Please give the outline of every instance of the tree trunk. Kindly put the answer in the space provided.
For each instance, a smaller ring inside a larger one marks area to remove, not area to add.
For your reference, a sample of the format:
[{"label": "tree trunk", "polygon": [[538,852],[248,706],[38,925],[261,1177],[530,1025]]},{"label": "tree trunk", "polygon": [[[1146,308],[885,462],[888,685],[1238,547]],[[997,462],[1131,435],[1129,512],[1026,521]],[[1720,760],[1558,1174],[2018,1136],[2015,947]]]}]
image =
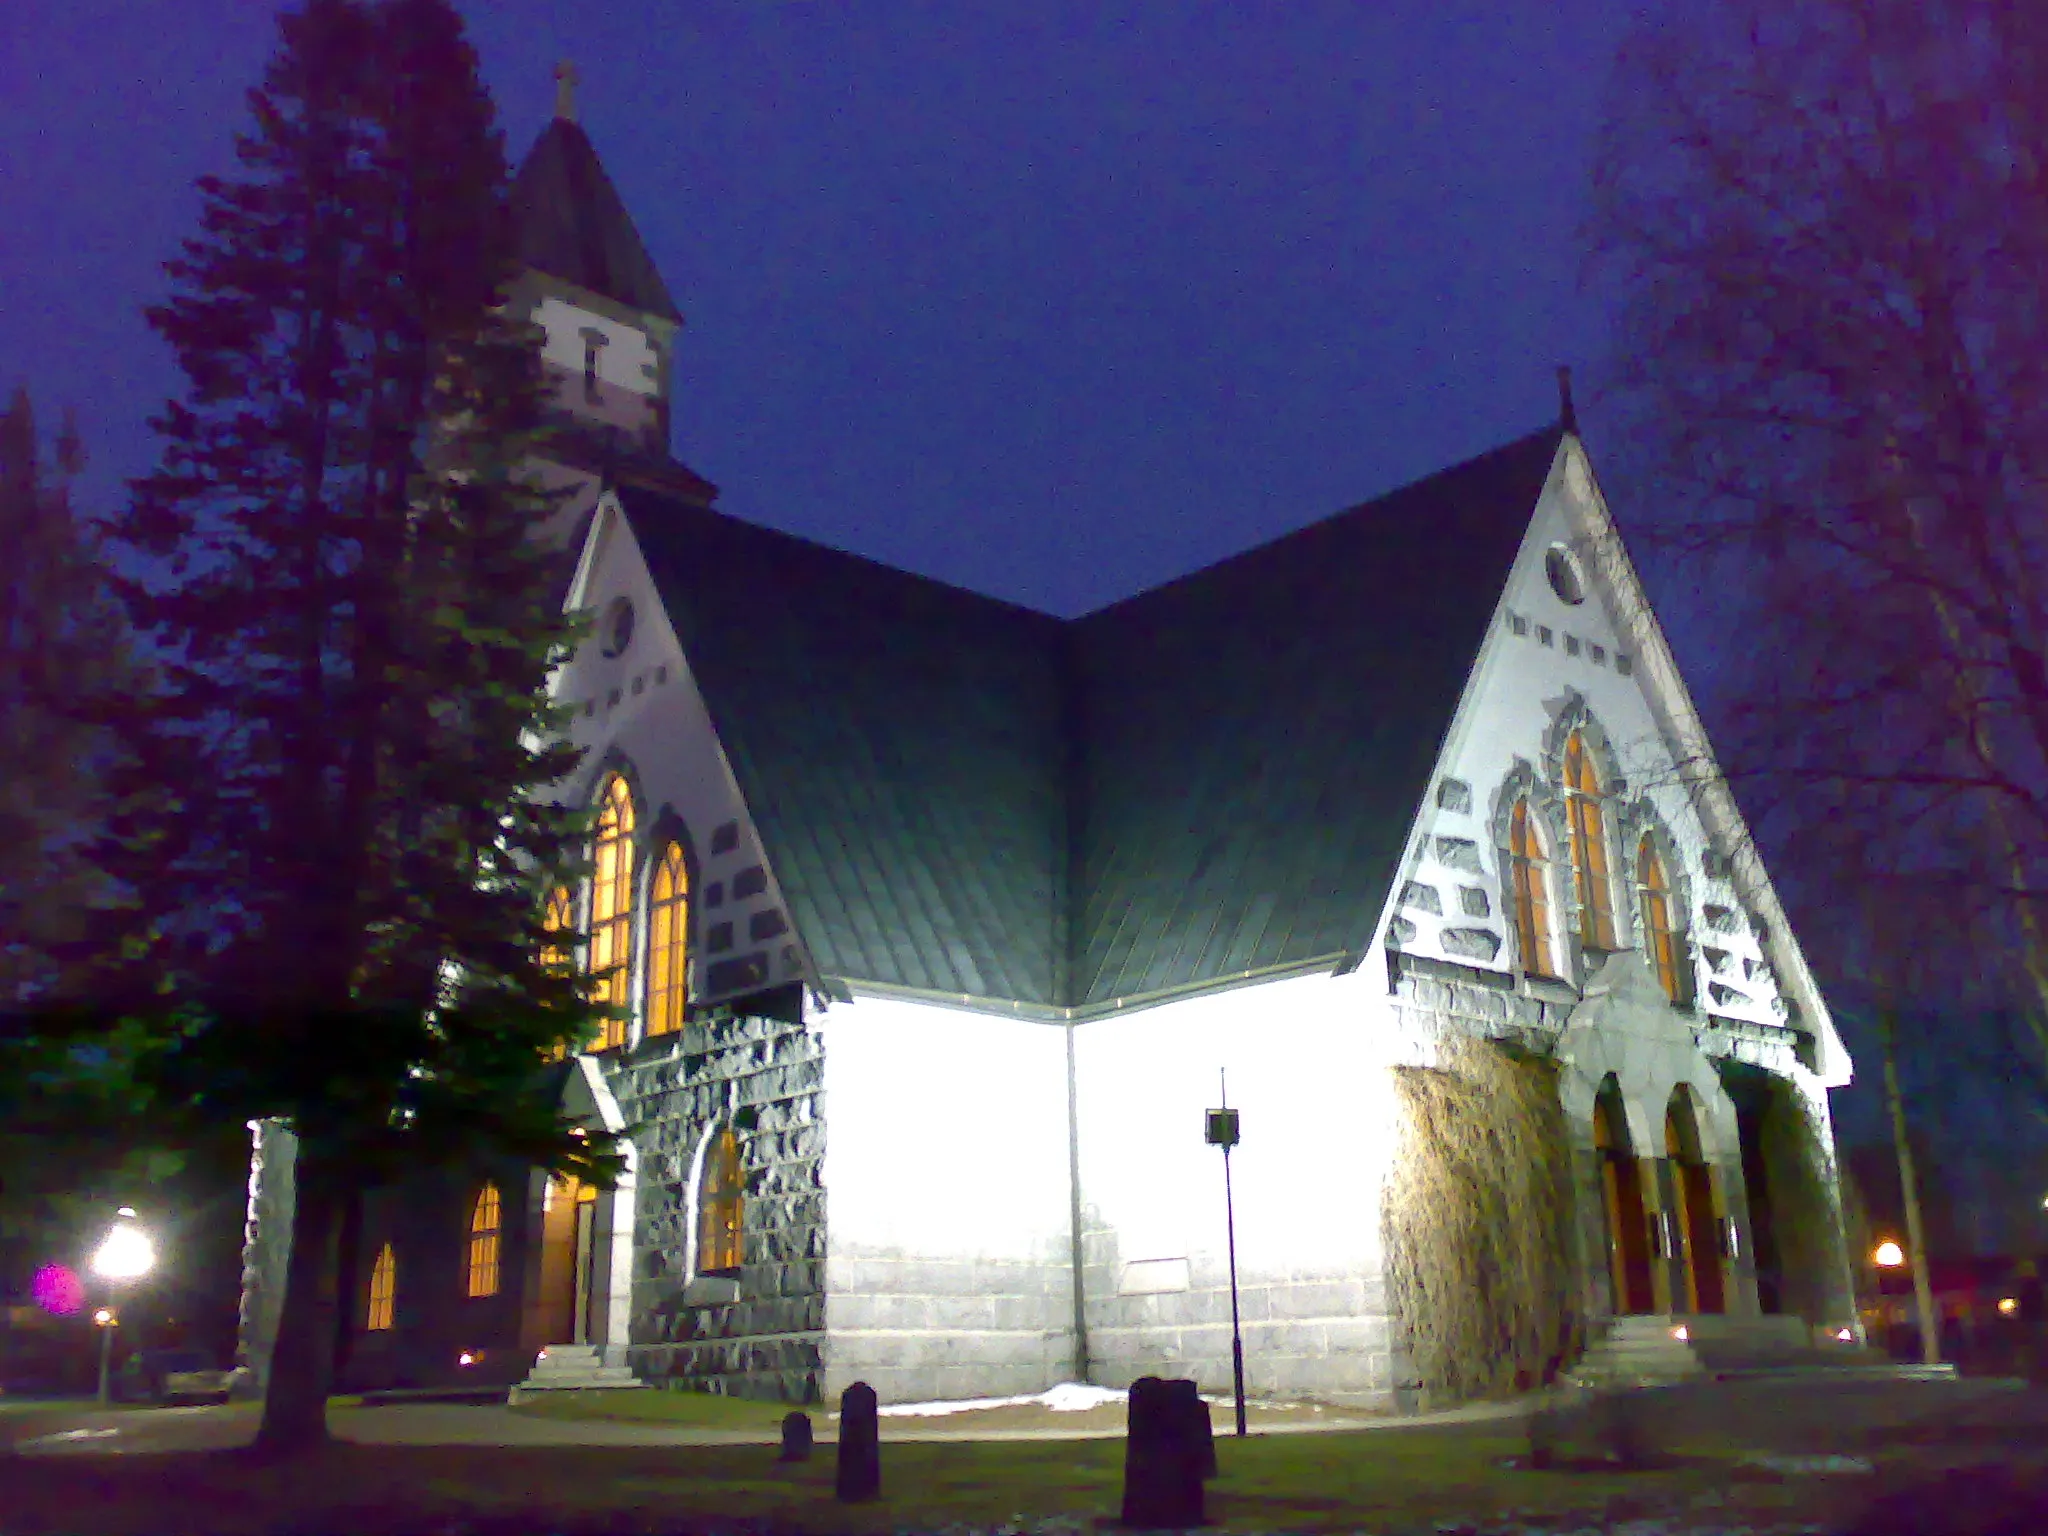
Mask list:
[{"label": "tree trunk", "polygon": [[361,1307],[364,1291],[361,1263],[362,1236],[365,1212],[362,1188],[352,1180],[342,1193],[339,1221],[335,1322],[335,1345],[332,1381],[338,1384],[344,1381],[363,1318]]},{"label": "tree trunk", "polygon": [[338,1239],[344,1203],[343,1185],[331,1157],[308,1138],[300,1140],[296,1200],[285,1291],[255,1448],[273,1455],[291,1455],[322,1447],[328,1440],[326,1409],[335,1364]]}]

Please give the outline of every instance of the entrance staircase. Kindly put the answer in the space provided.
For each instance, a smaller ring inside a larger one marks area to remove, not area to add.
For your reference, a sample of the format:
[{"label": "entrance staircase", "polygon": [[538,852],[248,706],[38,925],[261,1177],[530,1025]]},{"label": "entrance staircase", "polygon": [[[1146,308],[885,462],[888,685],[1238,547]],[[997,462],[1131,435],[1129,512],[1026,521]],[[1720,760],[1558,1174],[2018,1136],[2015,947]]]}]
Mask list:
[{"label": "entrance staircase", "polygon": [[1819,1337],[1805,1321],[1797,1316],[1639,1315],[1614,1318],[1567,1374],[1568,1380],[1590,1389],[1670,1384],[1693,1379],[1817,1373],[1898,1374],[1902,1371],[1879,1352],[1855,1344]]},{"label": "entrance staircase", "polygon": [[550,1344],[540,1352],[528,1377],[511,1388],[508,1401],[515,1404],[536,1394],[559,1391],[641,1389],[645,1386],[625,1366],[606,1364],[598,1348],[590,1345]]}]

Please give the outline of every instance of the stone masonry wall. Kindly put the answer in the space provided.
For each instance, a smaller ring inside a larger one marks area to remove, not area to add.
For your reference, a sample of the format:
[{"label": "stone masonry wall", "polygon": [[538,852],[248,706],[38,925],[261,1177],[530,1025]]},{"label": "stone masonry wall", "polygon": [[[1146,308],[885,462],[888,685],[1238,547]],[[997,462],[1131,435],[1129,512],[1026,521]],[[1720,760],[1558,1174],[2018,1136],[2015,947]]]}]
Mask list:
[{"label": "stone masonry wall", "polygon": [[[808,1402],[820,1397],[824,1308],[823,1061],[821,1043],[799,1023],[747,1016],[691,1023],[680,1033],[645,1041],[606,1071],[638,1150],[640,1177],[634,1223],[634,1268],[628,1365],[646,1382],[760,1399]],[[692,1182],[706,1137],[730,1120],[740,1136],[746,1173],[742,1270],[737,1283],[692,1281]]]}]

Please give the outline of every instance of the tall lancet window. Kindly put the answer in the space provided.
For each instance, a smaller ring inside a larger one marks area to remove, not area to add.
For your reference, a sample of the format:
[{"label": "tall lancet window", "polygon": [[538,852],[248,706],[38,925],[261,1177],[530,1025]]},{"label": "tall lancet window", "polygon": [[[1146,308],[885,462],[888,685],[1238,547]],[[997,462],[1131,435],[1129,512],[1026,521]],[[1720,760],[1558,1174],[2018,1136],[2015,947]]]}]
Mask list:
[{"label": "tall lancet window", "polygon": [[394,1248],[387,1242],[379,1249],[372,1266],[369,1285],[365,1325],[367,1331],[388,1331],[394,1326],[396,1269]]},{"label": "tall lancet window", "polygon": [[1638,879],[1646,953],[1668,997],[1674,1002],[1684,1002],[1683,983],[1678,942],[1673,928],[1670,886],[1663,862],[1651,838],[1645,835],[1638,848]]},{"label": "tall lancet window", "polygon": [[627,1038],[626,1004],[631,992],[628,985],[631,944],[634,812],[628,787],[619,775],[608,777],[602,792],[594,847],[589,930],[589,968],[592,975],[602,977],[592,997],[599,1005],[620,1010],[605,1021],[601,1049],[622,1046]]},{"label": "tall lancet window", "polygon": [[653,879],[649,912],[647,968],[646,1033],[650,1037],[682,1030],[686,998],[689,909],[688,877],[680,844],[671,841],[664,850]]},{"label": "tall lancet window", "polygon": [[[572,972],[575,960],[574,915],[571,895],[567,887],[557,887],[550,895],[545,910],[543,924],[546,940],[542,952],[542,964],[550,971],[561,973]],[[548,1060],[555,1061],[565,1060],[571,1048],[566,1044],[559,1044],[549,1049]]]},{"label": "tall lancet window", "polygon": [[1512,888],[1513,911],[1522,968],[1528,974],[1553,978],[1557,974],[1552,937],[1549,862],[1541,833],[1527,800],[1517,801],[1511,814],[1509,860]]},{"label": "tall lancet window", "polygon": [[485,1183],[471,1208],[466,1269],[467,1293],[471,1298],[495,1295],[499,1289],[502,1206],[499,1188],[494,1183]]},{"label": "tall lancet window", "polygon": [[1599,778],[1582,732],[1575,730],[1567,741],[1564,760],[1564,783],[1570,835],[1570,853],[1578,910],[1578,931],[1582,942],[1592,949],[1611,950],[1616,947],[1610,872]]},{"label": "tall lancet window", "polygon": [[730,1126],[721,1129],[706,1153],[700,1176],[696,1272],[701,1275],[738,1275],[743,1257],[744,1176],[740,1142]]}]

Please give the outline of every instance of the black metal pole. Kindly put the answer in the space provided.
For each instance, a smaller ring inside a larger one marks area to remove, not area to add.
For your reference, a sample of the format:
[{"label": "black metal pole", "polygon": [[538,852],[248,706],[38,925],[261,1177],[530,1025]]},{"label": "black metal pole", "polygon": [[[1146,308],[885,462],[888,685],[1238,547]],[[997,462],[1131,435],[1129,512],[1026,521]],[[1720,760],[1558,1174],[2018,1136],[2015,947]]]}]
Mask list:
[{"label": "black metal pole", "polygon": [[1231,1297],[1232,1333],[1232,1355],[1235,1403],[1235,1434],[1241,1438],[1247,1435],[1245,1384],[1234,1229],[1234,1202],[1230,1170],[1230,1148],[1226,1145],[1224,1149],[1226,1188],[1226,1215]]}]

